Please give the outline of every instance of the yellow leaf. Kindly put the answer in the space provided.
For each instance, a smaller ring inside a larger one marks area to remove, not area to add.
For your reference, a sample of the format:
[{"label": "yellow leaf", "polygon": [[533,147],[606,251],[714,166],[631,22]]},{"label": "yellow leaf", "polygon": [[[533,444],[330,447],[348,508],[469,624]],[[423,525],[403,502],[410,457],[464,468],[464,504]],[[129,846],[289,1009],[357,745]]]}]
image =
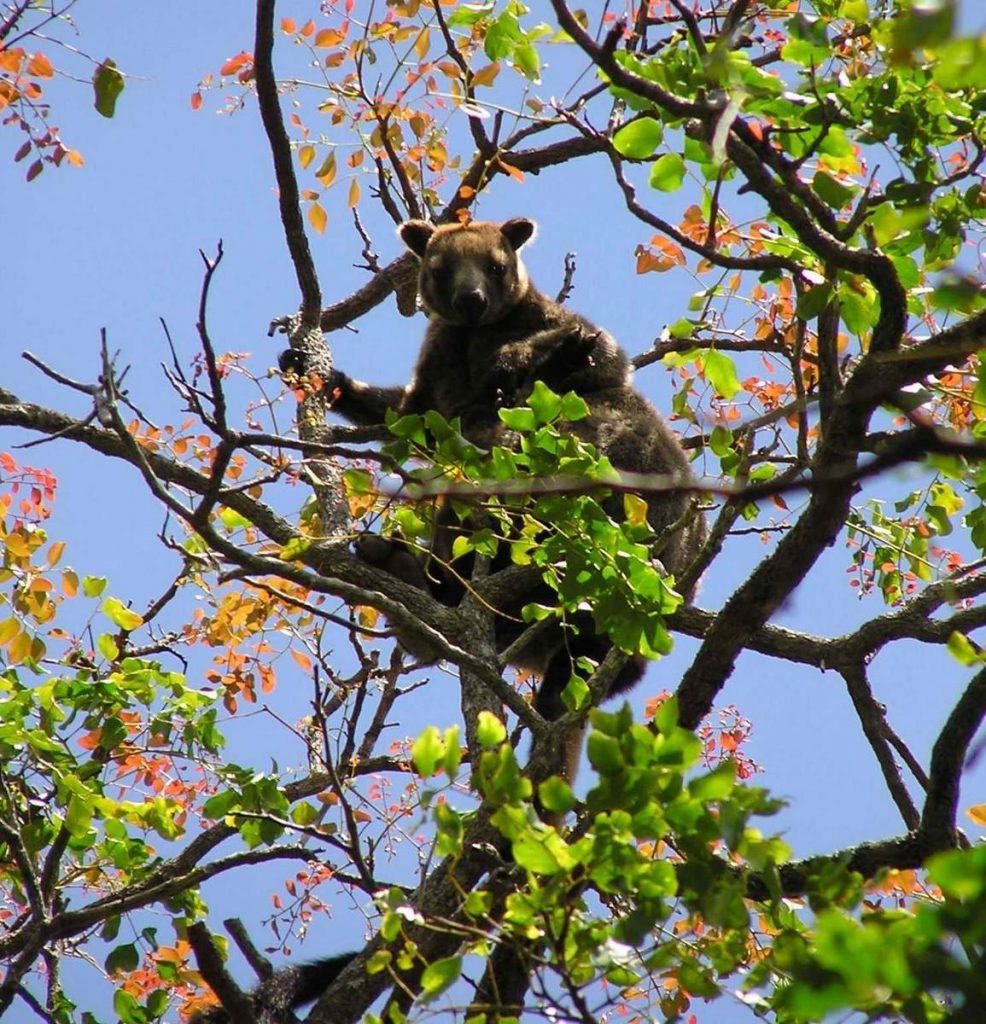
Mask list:
[{"label": "yellow leaf", "polygon": [[0,623],[0,646],[5,646],[15,637],[21,632],[21,626],[17,619],[13,618],[9,618]]},{"label": "yellow leaf", "polygon": [[415,43],[415,51],[420,61],[424,61],[430,49],[430,30],[426,27],[422,29]]},{"label": "yellow leaf", "polygon": [[320,203],[316,202],[311,204],[308,211],[308,220],[314,230],[320,234],[323,234],[327,225],[328,217],[327,213]]},{"label": "yellow leaf", "polygon": [[29,633],[21,632],[10,642],[8,649],[8,663],[14,665],[22,663],[30,654],[32,643],[32,639]]},{"label": "yellow leaf", "polygon": [[26,539],[23,534],[15,532],[8,535],[4,538],[4,544],[8,551],[16,558],[28,558],[30,555],[30,548]]},{"label": "yellow leaf", "polygon": [[358,606],[356,610],[359,624],[366,628],[374,628],[378,622],[379,616],[379,611],[368,606]]},{"label": "yellow leaf", "polygon": [[319,168],[315,171],[315,176],[326,189],[333,183],[336,174],[337,168],[336,152],[333,148],[329,153]]},{"label": "yellow leaf", "polygon": [[302,168],[307,169],[313,161],[316,154],[315,147],[312,145],[304,145],[299,151],[299,162]]},{"label": "yellow leaf", "polygon": [[360,187],[359,180],[354,178],[351,183],[348,196],[348,206],[351,210],[358,205],[360,197]]},{"label": "yellow leaf", "polygon": [[74,597],[77,595],[79,586],[79,579],[77,574],[74,570],[68,569],[63,571],[62,576],[62,591],[69,597]]},{"label": "yellow leaf", "polygon": [[976,824],[982,827],[986,827],[986,804],[980,804],[969,807],[966,811],[967,816]]},{"label": "yellow leaf", "polygon": [[624,494],[624,512],[627,519],[631,525],[640,526],[644,524],[647,518],[648,506],[645,500],[634,494]]}]

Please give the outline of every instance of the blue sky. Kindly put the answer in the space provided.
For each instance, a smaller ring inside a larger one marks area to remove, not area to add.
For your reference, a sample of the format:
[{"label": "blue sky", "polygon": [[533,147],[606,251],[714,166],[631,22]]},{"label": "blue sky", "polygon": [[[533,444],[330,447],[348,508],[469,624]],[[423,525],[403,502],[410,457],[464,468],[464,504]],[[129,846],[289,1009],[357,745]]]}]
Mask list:
[{"label": "blue sky", "polygon": [[[209,92],[197,113],[188,101],[200,78],[234,53],[252,47],[252,5],[191,2],[136,5],[126,0],[82,1],[73,12],[82,35],[76,44],[95,56],[111,55],[130,77],[113,121],[97,115],[86,85],[57,83],[55,120],[69,144],[84,151],[84,169],[47,170],[29,186],[9,157],[19,143],[0,133],[0,183],[4,193],[5,315],[0,337],[4,358],[3,383],[22,398],[81,413],[88,411],[81,397],[58,387],[17,356],[27,348],[60,372],[84,381],[96,377],[100,328],[132,367],[128,383],[136,403],[161,423],[180,419],[159,367],[169,357],[158,318],[166,319],[180,356],[188,361],[198,348],[195,325],[202,270],[199,248],[211,254],[220,238],[227,254],[211,295],[210,326],[218,349],[249,352],[255,373],[273,364],[280,343],[265,336],[268,321],[297,307],[297,290],[278,219],[270,157],[253,103],[233,117],[217,115],[223,94]],[[902,828],[839,679],[747,653],[741,659],[718,705],[735,704],[756,724],[748,752],[767,768],[761,780],[792,803],[775,821],[800,856],[899,833]],[[683,275],[635,275],[633,249],[652,233],[630,219],[600,157],[567,169],[549,171],[518,184],[502,177],[478,211],[485,220],[532,214],[540,223],[540,236],[526,254],[532,276],[547,293],[558,289],[565,252],[578,252],[578,269],[570,305],[608,328],[633,355],[646,349],[665,324],[684,316],[694,283]],[[155,540],[163,516],[134,472],[63,441],[15,454],[24,462],[52,467],[61,482],[52,533],[70,541],[68,558],[78,570],[109,576],[112,592],[140,607],[161,590],[176,562]],[[945,716],[968,677],[944,652],[902,643],[877,659],[873,672],[877,696],[890,707],[891,720],[924,763]],[[358,331],[330,337],[337,364],[355,376],[385,384],[407,379],[424,323],[397,318],[388,305],[362,320]],[[774,621],[825,635],[837,634],[882,611],[875,597],[861,603],[847,585],[847,550],[838,543]],[[326,235],[310,237],[326,302],[338,300],[365,280],[344,208],[334,205]],[[715,610],[765,551],[757,537],[733,541],[705,579],[698,603]],[[421,700],[421,718],[398,723],[404,735],[454,722],[455,687],[445,679],[439,699]],[[693,645],[684,638],[671,658],[654,666],[634,697],[637,706],[664,687],[673,687]],[[670,408],[670,375],[658,366],[638,374],[638,384],[662,410]],[[304,713],[304,688],[282,687],[269,701],[290,721]],[[400,244],[383,221],[369,218],[384,262],[400,253]],[[986,801],[986,769],[981,764],[963,788],[962,806]],[[724,1004],[698,1013],[701,1024],[721,1024],[750,1017]],[[659,211],[673,222],[680,217],[683,199],[669,195]],[[337,928],[319,925],[332,947],[359,936],[358,922],[343,941]],[[279,7],[278,16],[307,17],[307,9],[298,4]],[[895,496],[908,490],[900,479],[876,487]],[[274,60],[288,60],[290,48],[280,43]],[[16,440],[9,431],[0,440],[5,448]],[[210,890],[219,914],[223,897]],[[241,750],[256,738],[246,731]],[[321,951],[314,939],[304,954]]]}]

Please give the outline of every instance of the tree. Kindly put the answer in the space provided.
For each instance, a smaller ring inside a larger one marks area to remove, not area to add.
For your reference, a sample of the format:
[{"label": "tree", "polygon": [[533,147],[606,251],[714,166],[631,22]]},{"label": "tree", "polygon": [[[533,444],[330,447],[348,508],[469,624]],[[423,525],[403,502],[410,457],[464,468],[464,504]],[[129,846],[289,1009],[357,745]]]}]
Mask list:
[{"label": "tree", "polygon": [[[276,431],[278,401],[245,358],[216,351],[207,314],[223,251],[204,258],[199,360],[167,367],[176,415],[164,428],[144,413],[104,335],[99,380],[86,385],[41,368],[92,404],[86,417],[34,404],[0,386],[0,422],[132,468],[169,516],[161,535],[181,565],[142,612],[62,563],[65,547],[47,535],[54,481],[16,455],[4,459],[0,849],[7,908],[0,1007],[28,1005],[41,1019],[78,1020],[58,959],[104,940],[120,1019],[155,1020],[209,983],[244,1021],[251,1011],[216,957],[202,885],[284,861],[298,868],[274,923],[278,943],[324,907],[324,882],[342,884],[370,915],[370,938],[307,1019],[354,1021],[373,1008],[391,1020],[453,1006],[476,1017],[514,1012],[483,974],[487,962],[523,965],[526,1009],[594,1021],[611,1011],[717,1020],[725,991],[774,1021],[805,1021],[851,1007],[875,1019],[972,1021],[982,1019],[986,863],[958,828],[959,791],[986,708],[986,673],[973,633],[985,620],[981,360],[986,315],[980,251],[985,84],[980,40],[955,34],[956,5],[817,0],[785,5],[657,3],[595,25],[557,0],[538,23],[522,5],[390,4],[380,20],[360,23],[353,4],[333,5],[311,22],[280,21],[280,36],[319,71],[321,89],[273,76],[274,4],[258,0],[255,46],[222,65],[219,85],[255,95],[275,164],[280,211],[301,294],[301,312],[279,320],[312,371],[290,383],[299,400],[296,436]],[[402,313],[413,313],[413,264],[407,255],[382,266],[365,223],[425,216],[445,222],[469,216],[487,193],[542,173],[562,181],[591,156],[639,226],[638,273],[690,273],[699,283],[693,303],[635,363],[640,370],[661,361],[677,375],[673,414],[704,473],[712,532],[692,572],[713,576],[745,530],[763,535],[763,556],[718,608],[648,606],[634,583],[650,564],[634,494],[655,499],[673,480],[615,480],[584,450],[561,452],[573,400],[540,392],[510,424],[527,436],[534,475],[508,450],[485,459],[435,416],[393,422],[389,432],[325,425],[333,360],[322,333],[348,326],[394,294]],[[708,719],[742,651],[838,674],[902,821],[901,833],[804,859],[760,827],[779,804],[749,783],[742,719],[718,730]],[[526,572],[561,578],[577,551],[598,568],[541,614],[560,615],[582,601],[625,608],[612,627],[622,648],[659,652],[666,631],[701,641],[681,677],[643,725],[625,708],[594,709],[619,650],[571,684],[572,711],[555,724],[540,720],[497,660],[484,607]],[[480,553],[512,540],[519,564],[471,583],[473,599],[454,609],[358,560],[348,546],[354,534],[383,524],[427,544],[431,499],[468,495],[509,525],[476,541]],[[930,752],[911,751],[871,689],[870,662],[909,639],[939,649],[941,671],[962,682]],[[294,729],[310,768],[297,774],[224,755],[220,710],[235,716],[274,688],[289,659],[310,678],[312,715]],[[410,747],[382,740],[393,713],[438,684],[386,640],[390,628],[420,639],[459,671],[463,728],[427,728]],[[837,636],[770,623],[797,587],[821,587],[824,552],[844,542],[861,601],[859,624]],[[353,294],[325,307],[304,230],[325,231],[328,204],[343,183],[368,281]],[[581,800],[557,775],[559,744],[589,716],[592,782]],[[626,520],[589,533],[600,485],[628,491]],[[258,388],[240,426],[238,376]],[[265,967],[242,927],[230,931],[262,975]],[[527,731],[540,739],[532,758],[515,741]],[[289,141],[280,108],[293,103]],[[547,825],[534,806],[565,818]]]}]

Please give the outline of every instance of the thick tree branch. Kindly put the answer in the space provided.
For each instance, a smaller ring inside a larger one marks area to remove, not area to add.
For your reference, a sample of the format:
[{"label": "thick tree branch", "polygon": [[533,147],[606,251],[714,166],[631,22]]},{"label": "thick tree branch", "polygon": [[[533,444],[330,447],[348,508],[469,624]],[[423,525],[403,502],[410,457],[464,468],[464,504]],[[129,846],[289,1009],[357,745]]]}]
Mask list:
[{"label": "thick tree branch", "polygon": [[258,106],[271,150],[278,187],[280,212],[288,247],[295,269],[302,297],[302,322],[309,327],[317,325],[321,308],[321,294],[301,214],[300,197],[293,169],[290,146],[277,96],[277,87],[272,64],[274,7],[274,0],[257,0],[254,57]]},{"label": "thick tree branch", "polygon": [[982,669],[973,678],[954,707],[941,731],[933,749],[929,774],[929,783],[922,816],[921,829],[931,835],[951,840],[955,833],[961,775],[968,750],[986,715],[986,669]]}]

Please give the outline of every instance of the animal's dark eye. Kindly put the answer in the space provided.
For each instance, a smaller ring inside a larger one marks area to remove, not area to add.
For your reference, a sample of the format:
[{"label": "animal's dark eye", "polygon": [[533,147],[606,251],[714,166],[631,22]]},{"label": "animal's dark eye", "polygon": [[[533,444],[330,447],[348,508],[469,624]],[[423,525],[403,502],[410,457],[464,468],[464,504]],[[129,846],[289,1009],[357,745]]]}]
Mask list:
[{"label": "animal's dark eye", "polygon": [[496,277],[503,277],[507,271],[507,266],[505,262],[497,260],[491,263],[490,268],[491,274]]}]

